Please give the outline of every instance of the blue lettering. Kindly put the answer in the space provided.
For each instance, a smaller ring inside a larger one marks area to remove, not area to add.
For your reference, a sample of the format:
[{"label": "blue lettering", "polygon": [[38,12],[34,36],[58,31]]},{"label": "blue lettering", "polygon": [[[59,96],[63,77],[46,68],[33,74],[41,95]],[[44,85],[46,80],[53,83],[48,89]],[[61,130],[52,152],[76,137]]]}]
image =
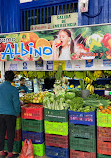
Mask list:
[{"label": "blue lettering", "polygon": [[36,58],[37,54],[40,56],[42,56],[41,51],[41,47],[39,47],[39,50],[35,49],[35,56]]},{"label": "blue lettering", "polygon": [[33,47],[32,47],[34,44],[32,42],[28,44],[30,48],[29,51],[31,56],[33,53]]},{"label": "blue lettering", "polygon": [[[49,47],[44,47],[43,50],[43,54],[46,55],[51,55],[52,53],[52,49]],[[49,50],[49,52],[47,53],[44,51]]]},{"label": "blue lettering", "polygon": [[20,52],[17,52],[17,48],[18,44],[16,43],[14,43],[15,51],[15,55],[20,55]]},{"label": "blue lettering", "polygon": [[[29,52],[25,49],[24,48],[24,43],[21,42],[21,56],[24,56],[28,54]],[[24,52],[26,53],[23,53]]]},{"label": "blue lettering", "polygon": [[10,58],[13,59],[13,55],[14,53],[12,51],[11,45],[8,43],[4,52],[1,52],[1,54],[2,56],[3,54],[2,59],[5,59],[6,55],[10,55]]}]

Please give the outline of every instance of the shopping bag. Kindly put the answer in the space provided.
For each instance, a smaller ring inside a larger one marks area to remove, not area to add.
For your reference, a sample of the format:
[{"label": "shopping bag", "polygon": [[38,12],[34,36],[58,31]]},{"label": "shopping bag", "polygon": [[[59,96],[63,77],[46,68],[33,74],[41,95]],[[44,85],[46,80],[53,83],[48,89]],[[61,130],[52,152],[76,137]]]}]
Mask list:
[{"label": "shopping bag", "polygon": [[20,158],[26,158],[26,154],[28,146],[27,139],[25,139],[23,146],[21,151]]},{"label": "shopping bag", "polygon": [[28,142],[26,138],[25,140],[21,151],[20,158],[34,158],[33,145],[30,139],[29,140]]},{"label": "shopping bag", "polygon": [[29,139],[28,144],[28,146],[26,154],[26,158],[34,158],[34,154],[32,141]]}]

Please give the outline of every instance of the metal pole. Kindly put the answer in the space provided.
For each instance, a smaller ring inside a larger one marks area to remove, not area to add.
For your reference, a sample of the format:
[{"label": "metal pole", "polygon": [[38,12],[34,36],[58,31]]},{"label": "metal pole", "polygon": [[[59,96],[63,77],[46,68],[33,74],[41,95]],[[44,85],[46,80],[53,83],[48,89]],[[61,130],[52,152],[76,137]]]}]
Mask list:
[{"label": "metal pole", "polygon": [[5,79],[4,74],[5,76],[5,63],[6,62],[2,61],[2,65],[1,72],[1,81],[3,82]]}]

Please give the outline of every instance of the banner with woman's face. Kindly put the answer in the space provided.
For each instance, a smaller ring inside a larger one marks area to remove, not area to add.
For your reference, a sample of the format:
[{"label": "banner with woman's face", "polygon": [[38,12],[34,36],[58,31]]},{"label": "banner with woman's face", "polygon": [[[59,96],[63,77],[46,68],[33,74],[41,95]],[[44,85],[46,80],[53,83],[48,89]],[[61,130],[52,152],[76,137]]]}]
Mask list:
[{"label": "banner with woman's face", "polygon": [[3,61],[36,61],[40,59],[47,61],[53,61],[58,60],[56,61],[65,60],[78,60],[99,59],[111,59],[111,24],[106,24],[108,25],[102,25],[86,26],[82,27],[68,28],[58,29],[44,30],[32,32],[24,32],[14,33],[4,34],[0,34],[0,60]]}]

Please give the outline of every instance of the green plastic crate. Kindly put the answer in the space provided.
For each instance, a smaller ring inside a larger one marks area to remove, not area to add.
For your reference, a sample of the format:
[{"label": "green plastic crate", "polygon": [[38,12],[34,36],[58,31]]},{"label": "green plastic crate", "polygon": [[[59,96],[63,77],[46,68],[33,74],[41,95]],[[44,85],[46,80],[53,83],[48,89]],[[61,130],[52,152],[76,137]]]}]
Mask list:
[{"label": "green plastic crate", "polygon": [[67,136],[68,134],[68,122],[50,122],[45,120],[44,123],[45,133],[50,134],[64,135]]},{"label": "green plastic crate", "polygon": [[[45,143],[41,144],[33,144],[34,155],[39,156],[44,156],[45,154]],[[22,146],[24,142],[22,140]]]},{"label": "green plastic crate", "polygon": [[103,112],[97,112],[97,126],[104,127],[111,127],[111,114],[101,113]]},{"label": "green plastic crate", "polygon": [[44,131],[44,125],[43,120],[32,120],[22,119],[22,130],[26,131],[39,132],[40,132],[40,133]]},{"label": "green plastic crate", "polygon": [[78,138],[70,137],[69,139],[70,145],[70,149],[75,150],[83,151],[90,152],[96,152],[96,139],[86,139]]},{"label": "green plastic crate", "polygon": [[68,122],[68,110],[53,110],[46,108],[44,110],[44,120],[58,122]]},{"label": "green plastic crate", "polygon": [[[13,151],[19,153],[21,152],[22,146],[22,141],[21,140],[19,141],[14,141]],[[4,150],[8,150],[7,145],[7,140],[5,140],[5,143]]]},{"label": "green plastic crate", "polygon": [[21,117],[18,117],[16,120],[16,130],[20,130],[21,128]]},{"label": "green plastic crate", "polygon": [[77,125],[70,123],[69,126],[69,136],[72,137],[88,138],[96,138],[96,130],[95,125],[90,126],[82,125]]},{"label": "green plastic crate", "polygon": [[97,158],[111,158],[111,156],[109,155],[107,155],[97,154]]}]

